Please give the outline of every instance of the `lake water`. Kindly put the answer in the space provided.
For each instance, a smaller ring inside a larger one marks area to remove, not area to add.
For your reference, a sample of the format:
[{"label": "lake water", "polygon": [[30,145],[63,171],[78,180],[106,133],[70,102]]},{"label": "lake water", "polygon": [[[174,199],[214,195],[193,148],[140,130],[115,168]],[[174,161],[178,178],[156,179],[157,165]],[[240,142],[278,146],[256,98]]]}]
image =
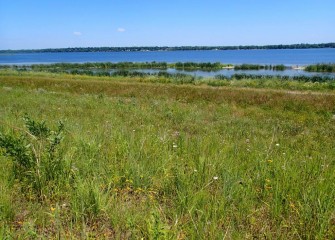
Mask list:
[{"label": "lake water", "polygon": [[300,65],[305,65],[319,63],[335,63],[335,48],[330,49],[296,49],[274,50],[244,50],[192,51],[163,51],[141,52],[84,52],[80,53],[76,52],[56,53],[42,53],[8,54],[0,54],[0,64],[26,64],[49,63],[65,62],[70,63],[97,62],[152,62],[150,61],[174,63],[175,62],[217,62],[235,64],[241,64],[245,63],[256,64],[269,64]]},{"label": "lake water", "polygon": [[[219,62],[229,64],[241,64],[246,63],[253,64],[272,65],[283,64],[287,66],[301,66],[319,63],[335,63],[335,48],[324,48],[322,49],[295,49],[261,50],[239,50],[183,51],[161,51],[139,52],[77,52],[55,53],[30,53],[8,54],[0,54],[0,65],[18,65],[43,64],[57,63],[61,62],[70,63],[99,62],[151,62],[151,61],[172,63],[177,62]],[[334,76],[334,74],[314,73],[309,73],[299,70],[271,71],[272,70],[246,71],[222,70],[218,72],[205,72],[201,71],[185,72],[199,76],[211,76],[219,74],[223,74],[228,76],[237,73],[265,74],[278,75],[321,75]]]}]

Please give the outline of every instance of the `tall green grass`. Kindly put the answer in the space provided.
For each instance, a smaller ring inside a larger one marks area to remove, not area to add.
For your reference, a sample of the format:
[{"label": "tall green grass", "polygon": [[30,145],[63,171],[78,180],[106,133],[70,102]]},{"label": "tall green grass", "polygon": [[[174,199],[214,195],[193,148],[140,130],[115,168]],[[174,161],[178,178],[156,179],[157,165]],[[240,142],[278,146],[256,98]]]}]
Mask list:
[{"label": "tall green grass", "polygon": [[334,122],[335,98],[333,94],[291,92],[230,88],[213,88],[205,86],[151,84],[146,82],[118,79],[110,80],[83,78],[73,79],[67,75],[29,75],[0,77],[0,132],[20,134],[26,123],[23,117],[27,114],[31,120],[38,122],[45,121],[46,126],[56,126],[60,119],[64,124],[64,138],[60,147],[61,155],[71,173],[71,177],[62,177],[62,184],[41,199],[35,194],[26,194],[23,183],[17,180],[10,170],[14,162],[4,155],[0,159],[0,235],[4,238],[34,238],[167,239],[249,239],[253,238],[288,239],[332,239],[335,234],[334,221],[335,197],[334,152],[335,127]]},{"label": "tall green grass", "polygon": [[324,64],[308,65],[305,69],[306,71],[311,72],[335,72],[335,64],[330,64],[332,63],[327,64],[323,63]]}]

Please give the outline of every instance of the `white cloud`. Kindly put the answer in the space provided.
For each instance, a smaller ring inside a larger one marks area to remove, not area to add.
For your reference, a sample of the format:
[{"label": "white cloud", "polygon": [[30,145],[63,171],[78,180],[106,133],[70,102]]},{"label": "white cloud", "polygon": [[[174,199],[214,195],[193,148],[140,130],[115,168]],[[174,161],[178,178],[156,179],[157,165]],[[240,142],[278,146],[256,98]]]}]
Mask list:
[{"label": "white cloud", "polygon": [[123,28],[120,27],[116,30],[119,32],[124,32],[127,31]]},{"label": "white cloud", "polygon": [[83,34],[81,32],[77,31],[76,31],[72,33],[76,36],[81,36]]}]

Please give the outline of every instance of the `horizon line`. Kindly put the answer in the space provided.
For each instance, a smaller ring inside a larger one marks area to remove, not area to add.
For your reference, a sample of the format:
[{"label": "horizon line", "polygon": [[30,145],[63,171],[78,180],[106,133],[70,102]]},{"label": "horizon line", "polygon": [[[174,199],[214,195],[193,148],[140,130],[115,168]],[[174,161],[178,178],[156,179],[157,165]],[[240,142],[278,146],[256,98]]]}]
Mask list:
[{"label": "horizon line", "polygon": [[[239,49],[244,50],[248,50],[266,48],[277,48],[284,47],[287,49],[296,49],[297,46],[305,46],[305,48],[310,48],[315,47],[319,45],[324,48],[330,47],[331,48],[335,48],[335,42],[330,42],[326,43],[304,43],[282,44],[275,44],[257,45],[251,44],[253,45],[192,45],[170,46],[157,46],[159,45],[153,46],[111,46],[89,47],[55,47],[35,49],[34,48],[20,49],[0,49],[0,52],[18,52],[31,51],[40,52],[38,51],[46,52],[52,50],[52,51],[63,50],[67,50],[100,49],[134,49],[132,50],[138,49],[155,48],[160,49],[164,49],[187,50],[187,48],[206,48],[210,49],[223,48],[227,48],[222,50],[229,50],[230,47],[233,50],[237,50]],[[197,49],[192,49],[195,50]]]}]

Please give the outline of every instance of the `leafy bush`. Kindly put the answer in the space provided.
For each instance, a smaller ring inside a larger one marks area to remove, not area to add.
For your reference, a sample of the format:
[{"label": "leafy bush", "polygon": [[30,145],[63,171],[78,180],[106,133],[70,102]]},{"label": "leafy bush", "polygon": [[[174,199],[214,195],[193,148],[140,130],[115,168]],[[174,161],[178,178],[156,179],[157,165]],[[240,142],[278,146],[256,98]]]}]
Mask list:
[{"label": "leafy bush", "polygon": [[15,132],[9,133],[0,132],[0,149],[2,154],[12,159],[13,163],[13,172],[15,179],[18,179],[26,190],[31,190],[40,198],[46,197],[43,191],[46,187],[51,188],[56,185],[64,174],[69,174],[69,171],[66,171],[66,166],[60,147],[63,137],[64,126],[62,122],[59,122],[57,127],[54,131],[48,127],[44,121],[39,122],[33,120],[27,116],[24,116],[25,126],[26,129],[15,129]]}]

